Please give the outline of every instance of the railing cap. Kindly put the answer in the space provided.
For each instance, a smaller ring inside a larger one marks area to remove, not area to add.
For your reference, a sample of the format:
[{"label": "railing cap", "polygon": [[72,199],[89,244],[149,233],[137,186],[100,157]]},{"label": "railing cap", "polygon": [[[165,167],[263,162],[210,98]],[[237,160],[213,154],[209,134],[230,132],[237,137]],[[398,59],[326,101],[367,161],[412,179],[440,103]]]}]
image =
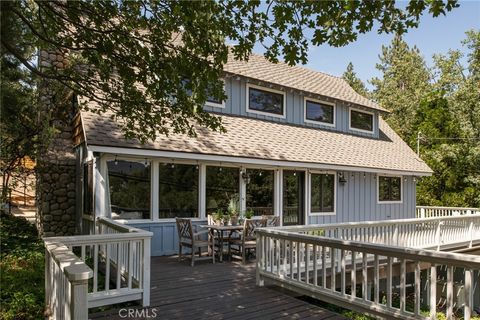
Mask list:
[{"label": "railing cap", "polygon": [[62,243],[57,241],[53,238],[44,238],[45,247],[51,257],[65,274],[70,281],[82,281],[87,280],[93,277],[93,270],[89,267],[70,250],[66,245]]}]

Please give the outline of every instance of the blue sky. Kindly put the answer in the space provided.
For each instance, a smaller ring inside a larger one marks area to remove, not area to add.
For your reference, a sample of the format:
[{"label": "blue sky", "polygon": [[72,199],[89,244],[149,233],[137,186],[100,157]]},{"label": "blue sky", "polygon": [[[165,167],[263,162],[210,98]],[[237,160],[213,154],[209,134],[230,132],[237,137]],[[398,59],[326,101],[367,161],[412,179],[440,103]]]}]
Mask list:
[{"label": "blue sky", "polygon": [[[448,12],[446,16],[441,16],[434,18],[425,13],[421,18],[419,27],[415,29],[410,29],[404,38],[410,46],[417,45],[429,65],[432,61],[431,56],[436,53],[447,53],[449,49],[462,49],[461,42],[465,37],[465,31],[472,29],[480,29],[480,0],[460,1],[460,7]],[[356,41],[344,47],[337,48],[326,45],[312,48],[309,53],[309,61],[306,67],[338,76],[344,72],[349,62],[352,62],[358,76],[365,82],[375,76],[381,76],[375,68],[382,45],[388,45],[394,35],[378,34],[374,29],[369,33],[360,35]]]}]

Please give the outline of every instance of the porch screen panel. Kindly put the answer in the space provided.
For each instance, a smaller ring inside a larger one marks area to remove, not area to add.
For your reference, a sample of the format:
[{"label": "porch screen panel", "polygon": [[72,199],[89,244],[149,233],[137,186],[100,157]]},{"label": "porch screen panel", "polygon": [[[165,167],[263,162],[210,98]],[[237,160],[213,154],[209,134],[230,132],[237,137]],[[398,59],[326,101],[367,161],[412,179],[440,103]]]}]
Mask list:
[{"label": "porch screen panel", "polygon": [[150,219],[150,165],[143,162],[136,162],[120,160],[116,160],[107,162],[108,170],[109,188],[112,218],[117,219]]},{"label": "porch screen panel", "polygon": [[247,184],[246,189],[246,203],[247,209],[252,209],[256,216],[267,215],[273,215],[274,213],[273,209],[274,185],[274,173],[272,170],[248,169],[247,172],[250,180]]},{"label": "porch screen panel", "polygon": [[195,165],[173,164],[159,164],[159,218],[192,217],[198,217],[198,170]]},{"label": "porch screen panel", "polygon": [[235,202],[235,204],[238,208],[239,194],[239,169],[237,168],[219,167],[207,166],[206,171],[206,208],[207,214],[211,214],[219,210],[226,212],[231,201]]}]

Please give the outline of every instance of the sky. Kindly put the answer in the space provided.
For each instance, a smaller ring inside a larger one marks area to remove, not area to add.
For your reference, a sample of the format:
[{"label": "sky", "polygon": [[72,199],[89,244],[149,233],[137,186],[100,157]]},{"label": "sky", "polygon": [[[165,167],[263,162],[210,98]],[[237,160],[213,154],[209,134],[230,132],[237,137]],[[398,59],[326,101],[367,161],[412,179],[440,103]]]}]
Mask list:
[{"label": "sky", "polygon": [[[404,35],[404,40],[411,46],[416,45],[424,57],[428,66],[432,65],[432,55],[436,53],[447,53],[449,49],[459,49],[463,51],[461,42],[465,37],[465,31],[472,29],[480,30],[480,0],[460,1],[460,7],[454,9],[443,16],[434,18],[426,13],[421,18],[419,28],[411,29]],[[375,64],[380,61],[378,57],[381,52],[382,45],[389,45],[394,35],[379,34],[374,30],[368,33],[359,35],[356,41],[346,46],[337,48],[326,45],[310,48],[308,61],[306,67],[340,77],[345,70],[349,62],[353,63],[357,76],[365,82],[374,77],[382,76],[375,68]]]}]

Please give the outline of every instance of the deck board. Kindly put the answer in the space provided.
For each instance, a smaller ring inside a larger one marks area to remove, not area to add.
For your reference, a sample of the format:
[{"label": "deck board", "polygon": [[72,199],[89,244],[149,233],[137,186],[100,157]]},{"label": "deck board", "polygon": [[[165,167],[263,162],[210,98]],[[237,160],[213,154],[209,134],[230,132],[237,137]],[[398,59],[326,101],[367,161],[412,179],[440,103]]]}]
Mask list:
[{"label": "deck board", "polygon": [[[189,261],[178,262],[177,257],[152,257],[151,264],[151,308],[155,308],[157,315],[156,319],[237,319],[241,320],[254,319],[345,319],[344,317],[311,304],[275,288],[269,287],[256,287],[255,282],[255,263],[243,265],[239,262],[212,263],[208,261],[198,262],[194,267],[190,267]],[[119,316],[119,308],[88,315],[90,319],[125,319]]]}]

